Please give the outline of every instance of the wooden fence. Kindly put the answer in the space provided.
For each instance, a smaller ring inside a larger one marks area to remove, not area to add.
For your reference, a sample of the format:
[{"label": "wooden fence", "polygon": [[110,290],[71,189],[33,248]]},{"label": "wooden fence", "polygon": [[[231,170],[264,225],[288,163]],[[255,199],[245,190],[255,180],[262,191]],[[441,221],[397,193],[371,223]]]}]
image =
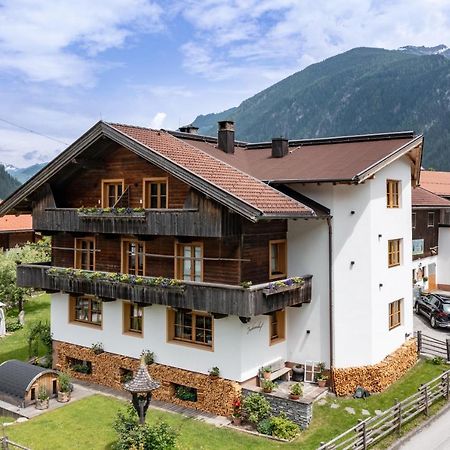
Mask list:
[{"label": "wooden fence", "polygon": [[449,387],[450,369],[438,377],[420,387],[416,393],[402,401],[397,403],[391,408],[378,415],[359,422],[358,424],[327,443],[321,443],[319,450],[364,450],[371,447],[393,432],[400,434],[403,426],[408,422],[420,414],[428,416],[430,406],[442,398],[449,400],[450,385]]},{"label": "wooden fence", "polygon": [[6,436],[2,436],[4,437],[0,437],[0,449],[3,450],[13,450],[17,449],[24,450],[32,450],[28,448],[9,440]]},{"label": "wooden fence", "polygon": [[446,361],[450,361],[450,339],[440,340],[430,336],[423,334],[420,330],[417,333],[417,339],[418,353],[426,355],[438,356],[446,359]]}]

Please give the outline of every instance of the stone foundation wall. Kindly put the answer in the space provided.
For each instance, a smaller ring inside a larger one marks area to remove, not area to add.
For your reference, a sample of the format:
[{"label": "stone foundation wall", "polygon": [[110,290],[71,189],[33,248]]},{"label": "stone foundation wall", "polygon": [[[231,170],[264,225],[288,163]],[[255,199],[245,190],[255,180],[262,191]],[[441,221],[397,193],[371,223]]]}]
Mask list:
[{"label": "stone foundation wall", "polygon": [[[176,368],[155,363],[147,367],[153,378],[161,383],[161,387],[153,393],[153,399],[169,402],[187,407],[204,411],[223,416],[230,416],[233,410],[233,401],[240,396],[241,390],[239,383],[221,378],[213,379],[207,375]],[[54,364],[56,369],[65,371],[75,378],[100,384],[117,389],[123,389],[121,382],[121,369],[136,371],[140,363],[138,359],[131,358],[106,352],[97,355],[89,348],[79,346],[72,344],[57,341],[53,341]],[[175,384],[182,385],[197,389],[197,402],[179,400],[175,395]],[[69,357],[92,362],[92,373],[88,375],[79,373],[70,369],[68,361]]]},{"label": "stone foundation wall", "polygon": [[[313,406],[312,402],[304,402],[293,400],[286,398],[278,397],[272,394],[267,394],[263,392],[258,393],[265,397],[269,402],[271,406],[273,415],[277,417],[281,413],[285,414],[287,418],[298,424],[303,429],[307,429],[312,419],[313,410]],[[242,395],[245,397],[255,392],[247,389],[242,389]]]},{"label": "stone foundation wall", "polygon": [[384,390],[406,373],[418,360],[417,347],[416,339],[410,339],[402,345],[402,346],[379,363],[374,365],[361,367],[333,369],[332,373],[334,384],[335,393],[340,396],[353,394],[357,387],[361,386],[372,393],[382,392]]}]

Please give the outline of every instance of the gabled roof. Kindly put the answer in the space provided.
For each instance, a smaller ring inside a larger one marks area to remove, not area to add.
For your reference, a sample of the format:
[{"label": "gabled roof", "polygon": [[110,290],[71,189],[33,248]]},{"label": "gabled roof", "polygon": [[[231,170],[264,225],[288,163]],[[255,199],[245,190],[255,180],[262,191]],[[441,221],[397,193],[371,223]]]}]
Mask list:
[{"label": "gabled roof", "polygon": [[0,215],[5,214],[13,209],[59,172],[65,166],[101,138],[106,137],[128,149],[144,159],[168,172],[225,206],[252,221],[262,219],[296,217],[315,217],[313,210],[245,173],[189,144],[178,139],[164,131],[119,124],[111,124],[100,121],[4,201],[0,206]]},{"label": "gabled roof", "polygon": [[417,187],[412,189],[412,204],[413,208],[424,208],[428,207],[439,208],[450,208],[450,201],[435,194],[422,187]]},{"label": "gabled roof", "polygon": [[413,131],[403,132],[315,139],[295,140],[289,141],[289,152],[286,156],[279,158],[271,158],[271,142],[245,144],[241,142],[236,144],[234,154],[226,153],[217,148],[217,139],[184,133],[173,132],[174,135],[195,146],[213,156],[248,173],[261,180],[274,183],[346,182],[355,183],[360,183],[371,177],[382,168],[404,155],[408,154],[412,163],[412,179],[418,183],[422,154],[423,136],[414,136]]},{"label": "gabled roof", "polygon": [[450,172],[434,171],[428,171],[422,170],[420,177],[420,185],[424,188],[433,193],[440,196],[450,196]]},{"label": "gabled roof", "polygon": [[11,215],[7,215],[0,218],[0,233],[10,232],[15,231],[32,231],[33,227],[32,226],[32,216],[29,214],[17,215],[19,216]]}]

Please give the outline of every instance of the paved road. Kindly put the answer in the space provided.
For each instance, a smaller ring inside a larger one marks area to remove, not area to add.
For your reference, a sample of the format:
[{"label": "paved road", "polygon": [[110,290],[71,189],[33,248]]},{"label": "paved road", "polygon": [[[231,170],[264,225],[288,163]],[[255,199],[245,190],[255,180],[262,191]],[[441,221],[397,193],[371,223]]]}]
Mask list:
[{"label": "paved road", "polygon": [[412,436],[412,438],[402,444],[397,450],[450,450],[450,431],[449,427],[450,419],[450,409],[449,410],[432,422],[418,433]]},{"label": "paved road", "polygon": [[423,334],[433,337],[437,339],[445,341],[446,338],[450,338],[450,329],[442,328],[444,329],[437,328],[435,329],[431,328],[429,321],[426,317],[422,315],[418,315],[414,313],[414,320],[413,324],[414,328],[414,332],[419,330],[423,332]]}]

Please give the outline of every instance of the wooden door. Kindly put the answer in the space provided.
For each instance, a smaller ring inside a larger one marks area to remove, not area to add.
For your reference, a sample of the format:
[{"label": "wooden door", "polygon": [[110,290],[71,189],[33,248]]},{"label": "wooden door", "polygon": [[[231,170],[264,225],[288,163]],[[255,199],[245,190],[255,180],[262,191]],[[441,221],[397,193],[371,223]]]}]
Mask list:
[{"label": "wooden door", "polygon": [[429,265],[428,266],[428,291],[431,291],[436,290],[437,286],[436,285],[436,264],[434,263]]}]

